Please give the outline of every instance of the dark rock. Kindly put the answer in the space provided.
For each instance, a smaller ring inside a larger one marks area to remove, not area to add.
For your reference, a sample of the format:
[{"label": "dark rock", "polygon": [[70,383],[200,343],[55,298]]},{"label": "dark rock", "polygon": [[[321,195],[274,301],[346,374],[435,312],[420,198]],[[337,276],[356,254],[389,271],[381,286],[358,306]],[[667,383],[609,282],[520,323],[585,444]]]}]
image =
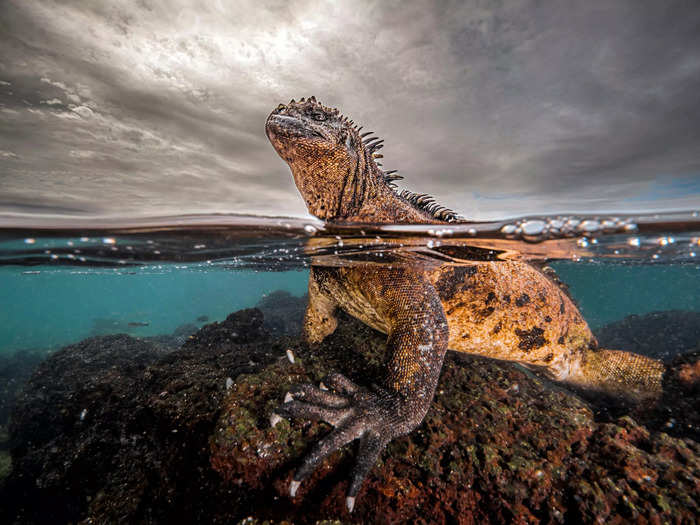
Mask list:
[{"label": "dark rock", "polygon": [[233,313],[223,324],[203,328],[195,339],[203,343],[174,351],[152,343],[124,335],[93,338],[61,349],[43,363],[30,381],[12,416],[11,434],[13,471],[1,490],[0,523],[67,523],[87,519],[89,523],[142,522],[205,522],[218,506],[207,502],[217,495],[226,503],[232,496],[222,493],[219,477],[209,467],[208,441],[218,417],[228,378],[255,370],[284,352],[282,340],[272,344],[261,329],[262,317],[258,310]]},{"label": "dark rock", "polygon": [[640,410],[634,415],[637,419],[651,429],[662,431],[674,436],[690,438],[700,443],[700,350],[676,357],[669,365],[663,381],[663,395],[660,401],[648,410]]},{"label": "dark rock", "polygon": [[198,328],[195,324],[191,323],[186,323],[181,325],[180,325],[174,330],[173,335],[176,337],[183,336],[187,337],[197,332]]},{"label": "dark rock", "polygon": [[[33,351],[19,351],[10,355],[0,354],[0,430],[6,425],[11,411],[15,403],[16,397],[32,373],[44,357],[41,353]],[[2,448],[2,440],[0,440],[0,448]]]},{"label": "dark rock", "polygon": [[661,311],[641,315],[633,314],[603,327],[596,332],[600,347],[605,348],[631,351],[666,361],[670,361],[677,355],[699,349],[700,339],[700,312],[684,311]]},{"label": "dark rock", "polygon": [[[155,345],[123,336],[88,340],[62,350],[36,373],[15,412],[12,430],[14,468],[1,494],[1,522],[35,523],[235,523],[247,517],[308,523],[329,518],[361,523],[428,522],[500,523],[507,522],[695,522],[700,514],[700,447],[697,442],[646,428],[628,416],[601,423],[587,404],[565,390],[549,388],[533,375],[512,366],[449,353],[435,399],[423,424],[412,434],[392,442],[363,487],[351,517],[344,511],[344,498],[355,449],[352,445],[330,457],[301,487],[294,501],[286,495],[293,472],[314,441],[329,431],[328,425],[303,421],[281,422],[272,430],[267,419],[292,384],[320,380],[328,371],[340,371],[363,385],[380,381],[386,337],[343,315],[337,332],[312,349],[298,338],[269,337],[258,309],[233,313],[223,322],[206,325],[175,352],[160,351]],[[697,360],[687,359],[666,378],[683,386],[683,395],[696,396]],[[296,356],[294,365],[284,355],[288,348]]]},{"label": "dark rock", "polygon": [[224,348],[232,344],[238,344],[254,342],[269,335],[263,326],[263,314],[258,308],[239,310],[231,314],[223,322],[215,322],[204,326],[185,342],[184,347],[190,348],[201,347],[209,348],[214,347]]},{"label": "dark rock", "polygon": [[211,463],[233,490],[244,490],[254,501],[279,503],[256,506],[258,519],[290,519],[301,524],[338,517],[360,523],[433,522],[497,523],[516,522],[693,522],[700,514],[700,447],[696,441],[673,438],[663,433],[651,433],[628,416],[609,423],[597,423],[591,409],[576,397],[561,390],[553,390],[514,367],[453,354],[447,357],[434,403],[419,430],[391,444],[363,487],[352,518],[343,510],[354,446],[335,454],[302,485],[296,499],[290,500],[286,494],[294,471],[312,443],[330,430],[327,425],[301,421],[283,422],[271,429],[267,418],[292,383],[317,382],[330,370],[340,371],[365,384],[378,380],[385,338],[347,319],[317,353],[302,346],[294,347],[295,364],[280,360],[260,373],[240,378],[230,393],[211,442]]},{"label": "dark rock", "polygon": [[274,335],[298,335],[301,333],[305,309],[308,302],[308,295],[297,297],[284,290],[277,290],[263,297],[256,306],[259,309],[264,313],[264,328]]}]

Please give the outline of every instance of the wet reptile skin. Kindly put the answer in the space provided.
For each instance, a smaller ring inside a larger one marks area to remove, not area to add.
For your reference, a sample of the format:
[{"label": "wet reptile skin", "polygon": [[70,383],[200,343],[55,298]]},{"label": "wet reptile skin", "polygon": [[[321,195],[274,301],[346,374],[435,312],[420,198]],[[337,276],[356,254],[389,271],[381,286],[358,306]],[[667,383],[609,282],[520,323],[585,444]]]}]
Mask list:
[{"label": "wet reptile skin", "polygon": [[[330,391],[306,384],[295,388],[276,412],[287,417],[322,419],[336,427],[309,454],[292,481],[291,494],[328,454],[355,439],[360,439],[360,449],[347,500],[350,511],[364,478],[389,440],[412,431],[422,420],[430,405],[447,349],[519,363],[541,371],[553,379],[581,388],[633,399],[649,399],[659,396],[664,366],[655,360],[627,352],[597,349],[597,342],[575,305],[559,285],[537,267],[518,261],[475,261],[467,265],[446,264],[428,269],[406,265],[396,268],[378,266],[333,268],[316,266],[311,269],[309,284],[309,303],[304,322],[305,336],[310,343],[317,343],[333,332],[337,324],[335,312],[340,309],[387,335],[388,358],[384,383],[372,390],[356,385],[337,373],[327,379]],[[380,223],[441,223],[443,215],[426,210],[398,194],[377,165],[372,141],[363,141],[358,128],[336,110],[321,105],[313,98],[278,106],[267,119],[266,132],[277,153],[289,164],[296,184],[311,213],[326,221]]]}]

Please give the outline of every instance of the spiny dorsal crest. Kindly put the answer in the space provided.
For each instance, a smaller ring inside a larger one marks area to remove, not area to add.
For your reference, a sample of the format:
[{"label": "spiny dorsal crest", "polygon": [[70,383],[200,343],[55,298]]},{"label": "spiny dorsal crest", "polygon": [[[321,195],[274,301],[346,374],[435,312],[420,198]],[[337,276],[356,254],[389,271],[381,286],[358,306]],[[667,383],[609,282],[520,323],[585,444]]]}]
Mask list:
[{"label": "spiny dorsal crest", "polygon": [[[337,108],[326,107],[315,99],[314,95],[307,99],[301,98],[298,104],[311,103],[331,115],[338,116],[341,121],[345,123],[358,134],[365,149],[370,153],[370,157],[377,166],[385,182],[394,192],[416,208],[427,212],[436,219],[448,222],[457,222],[461,220],[460,216],[452,210],[438,204],[432,196],[425,194],[420,194],[405,190],[399,191],[395,182],[404,178],[394,170],[384,170],[381,163],[376,161],[384,156],[378,152],[384,145],[384,140],[376,136],[371,132],[360,133],[362,126],[357,126],[354,122],[341,114]],[[295,100],[291,99],[290,105],[296,104]]]}]

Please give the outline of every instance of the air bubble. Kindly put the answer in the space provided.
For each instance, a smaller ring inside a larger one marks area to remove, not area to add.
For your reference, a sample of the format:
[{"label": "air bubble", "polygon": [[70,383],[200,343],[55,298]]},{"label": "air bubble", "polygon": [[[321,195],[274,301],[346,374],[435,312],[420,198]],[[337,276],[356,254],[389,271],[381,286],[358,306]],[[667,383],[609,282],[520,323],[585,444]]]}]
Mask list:
[{"label": "air bubble", "polygon": [[544,232],[546,227],[546,223],[542,220],[530,220],[525,222],[521,225],[522,231],[524,235],[533,236],[539,236]]},{"label": "air bubble", "polygon": [[316,233],[317,232],[317,228],[315,226],[308,224],[304,226],[304,230],[309,234],[312,235]]},{"label": "air bubble", "polygon": [[517,228],[517,226],[513,224],[506,224],[508,225],[504,225],[501,229],[501,233],[505,234],[506,235],[511,235],[515,233]]},{"label": "air bubble", "polygon": [[588,232],[594,232],[600,230],[601,226],[600,222],[596,220],[585,220],[578,225],[578,230]]}]

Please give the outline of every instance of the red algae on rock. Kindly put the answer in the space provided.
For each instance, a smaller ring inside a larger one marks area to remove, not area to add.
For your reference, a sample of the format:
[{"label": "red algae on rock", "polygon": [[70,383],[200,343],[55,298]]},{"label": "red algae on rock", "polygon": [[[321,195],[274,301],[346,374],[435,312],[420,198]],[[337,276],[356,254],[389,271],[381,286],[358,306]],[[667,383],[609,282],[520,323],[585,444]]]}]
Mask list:
[{"label": "red algae on rock", "polygon": [[[696,442],[650,431],[627,416],[608,423],[598,423],[588,405],[572,394],[543,385],[540,380],[512,366],[452,354],[446,361],[435,399],[422,425],[407,437],[392,442],[360,492],[353,515],[347,515],[343,504],[347,483],[344,475],[351,465],[352,446],[331,457],[309,480],[303,483],[294,501],[288,498],[288,486],[294,471],[308,447],[331,428],[322,423],[284,420],[271,429],[268,418],[291,385],[301,382],[317,382],[331,370],[371,379],[376,376],[384,347],[382,336],[346,318],[337,333],[312,351],[302,343],[292,349],[297,358],[293,365],[284,358],[256,374],[239,377],[229,395],[211,441],[211,463],[225,481],[238,489],[261,492],[260,501],[287,501],[286,516],[296,522],[310,522],[330,517],[366,523],[428,522],[440,523],[567,522],[695,522],[700,514],[700,448]],[[273,506],[255,509],[257,518],[280,516]],[[361,355],[347,349],[362,346]]]},{"label": "red algae on rock", "polygon": [[[349,446],[332,455],[301,485],[295,498],[289,498],[289,483],[305,452],[331,428],[323,423],[281,420],[273,429],[268,418],[294,383],[319,382],[329,372],[341,372],[359,384],[370,385],[382,376],[386,337],[344,315],[336,332],[319,345],[311,347],[296,337],[273,337],[265,328],[260,310],[246,310],[230,315],[225,321],[204,326],[178,351],[124,336],[90,339],[60,350],[37,370],[17,402],[10,431],[13,470],[0,485],[0,523],[322,523],[324,519],[355,523],[698,523],[700,515],[700,446],[695,438],[699,392],[693,380],[698,353],[676,357],[664,380],[664,397],[656,408],[601,419],[597,408],[515,366],[449,353],[431,408],[422,424],[412,434],[391,443],[371,472],[350,516],[344,502],[356,447]],[[88,357],[90,366],[73,366]]]}]

